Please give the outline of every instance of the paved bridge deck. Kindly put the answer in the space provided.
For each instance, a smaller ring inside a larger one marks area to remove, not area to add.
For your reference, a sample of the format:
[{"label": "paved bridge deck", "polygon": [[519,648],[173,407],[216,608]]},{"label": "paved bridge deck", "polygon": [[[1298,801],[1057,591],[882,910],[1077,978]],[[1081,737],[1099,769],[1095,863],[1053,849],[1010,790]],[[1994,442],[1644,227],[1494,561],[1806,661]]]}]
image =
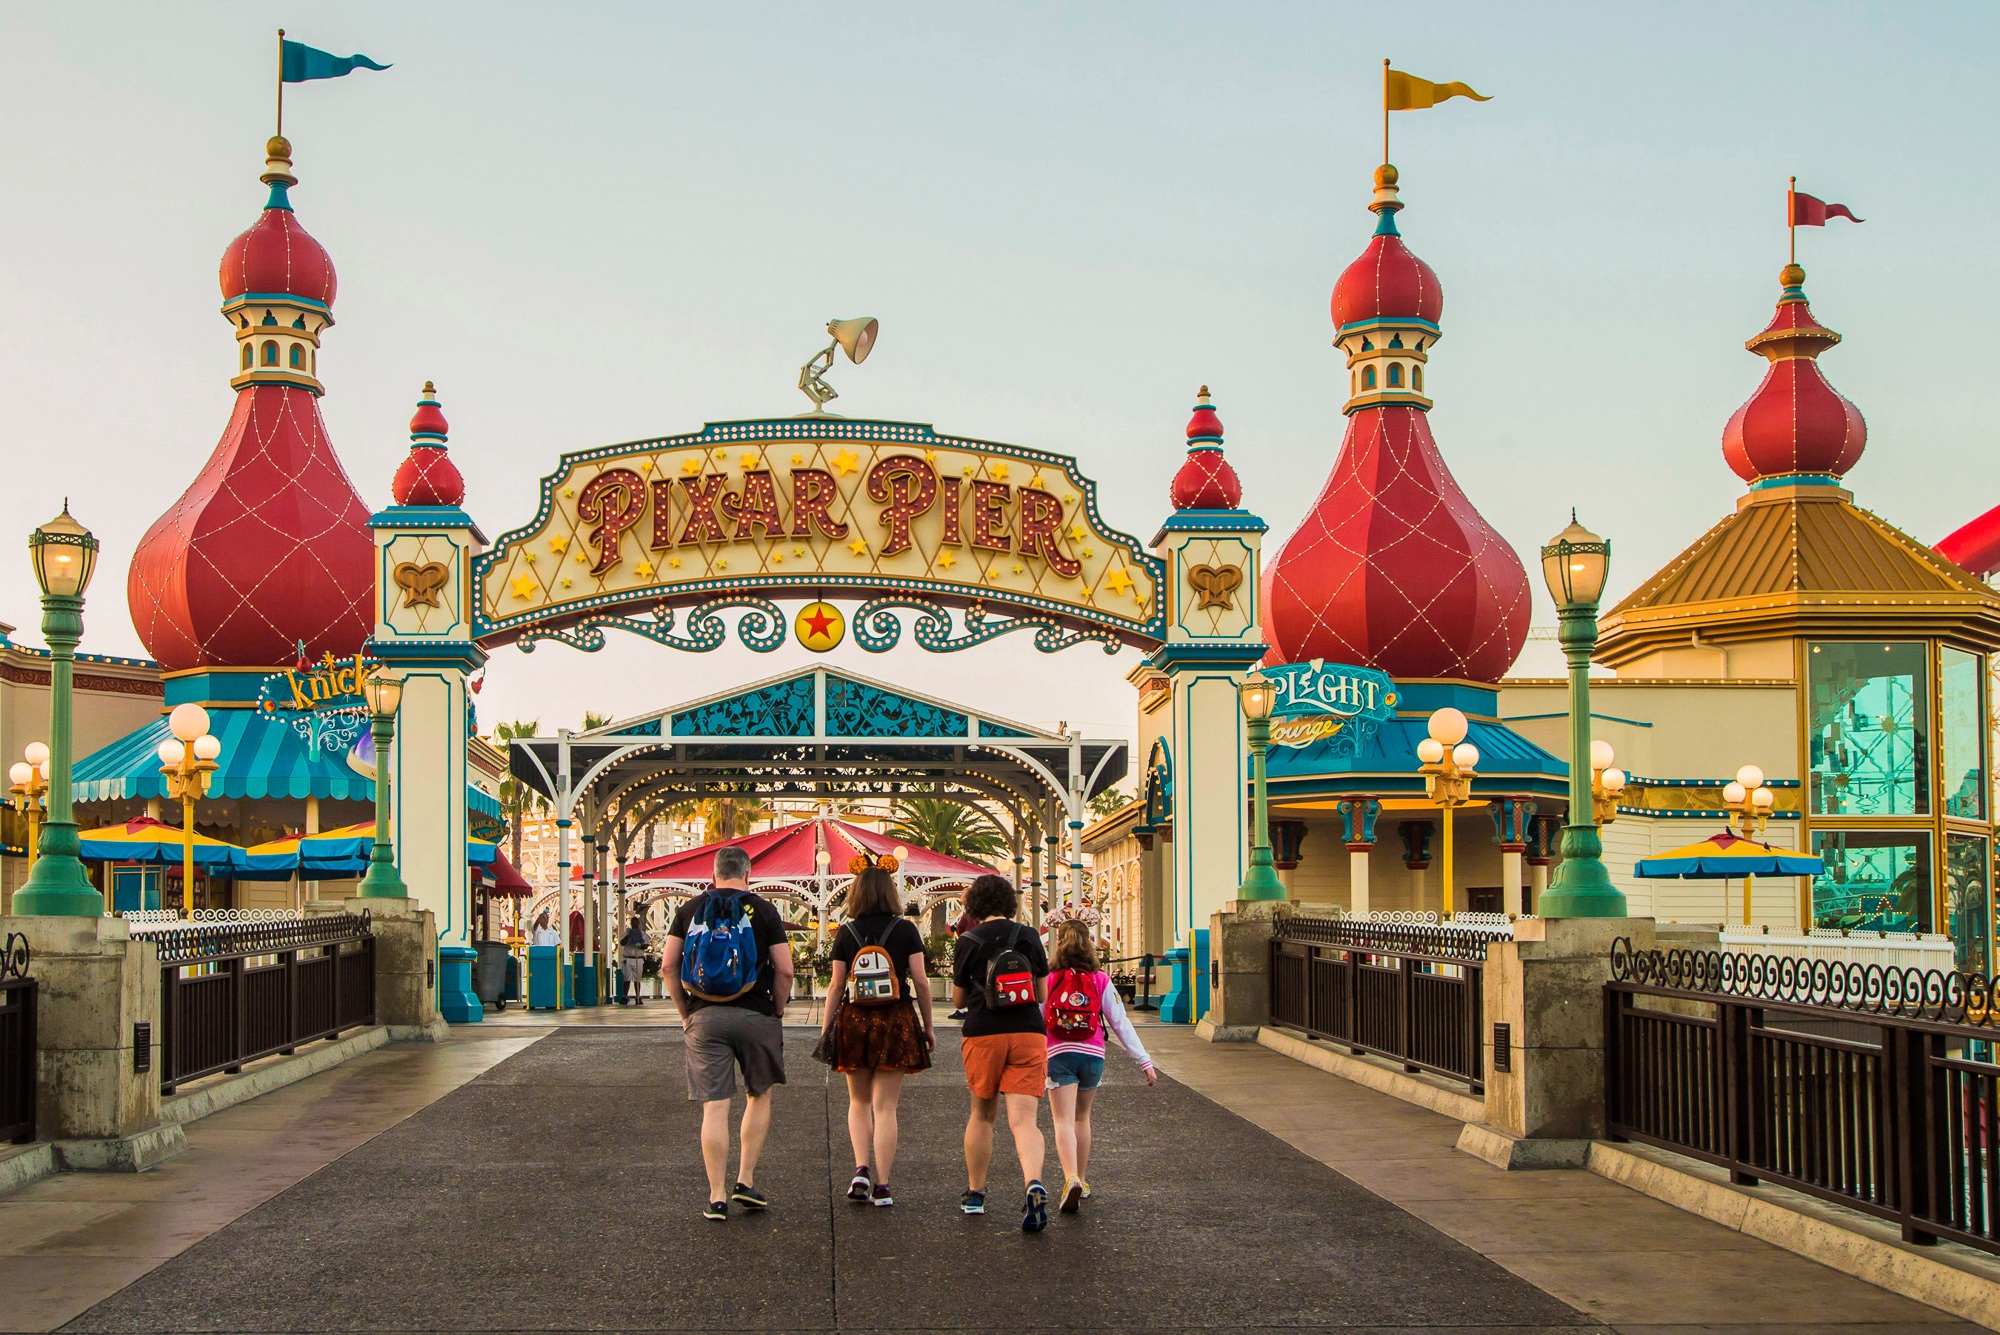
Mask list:
[{"label": "paved bridge deck", "polygon": [[[1400,1183],[1519,1235],[1540,1226],[1526,1203],[1558,1196],[1567,1174],[1502,1175],[1461,1155],[1425,1166],[1449,1123],[1261,1050],[1215,1051],[1180,1033],[1158,1032],[1168,1066],[1281,1132],[1283,1140],[1170,1076],[1151,1091],[1114,1055],[1097,1124],[1092,1203],[1037,1237],[1020,1234],[1011,1145],[1000,1130],[991,1215],[960,1217],[964,1100],[954,1042],[944,1043],[937,1070],[906,1085],[894,1211],[854,1207],[841,1196],[849,1173],[844,1086],[806,1056],[811,1031],[789,1032],[790,1071],[759,1177],[775,1208],[718,1225],[698,1215],[705,1191],[676,1028],[612,1025],[540,1031],[491,1025],[438,1048],[399,1046],[195,1125],[188,1158],[136,1179],[66,1174],[1,1201],[0,1328],[93,1331],[724,1331],[1291,1330],[1320,1327],[1390,1331],[1942,1331],[1974,1328],[1588,1177],[1605,1199],[1575,1200],[1570,1230],[1604,1239],[1604,1273],[1549,1277],[1509,1256],[1507,1268],[1390,1202]],[[1657,1296],[1714,1282],[1732,1323],[1679,1321],[1704,1306],[1662,1302],[1640,1322],[1577,1295],[1614,1287]],[[1314,1120],[1362,1137],[1352,1178],[1286,1142]],[[1460,1198],[1460,1168],[1492,1191]],[[1636,1219],[1640,1244],[1667,1253],[1650,1267],[1631,1241]],[[148,1193],[149,1205],[115,1207],[120,1191]],[[146,1253],[147,1224],[170,1235]],[[1709,1229],[1708,1255],[1686,1248]]]}]

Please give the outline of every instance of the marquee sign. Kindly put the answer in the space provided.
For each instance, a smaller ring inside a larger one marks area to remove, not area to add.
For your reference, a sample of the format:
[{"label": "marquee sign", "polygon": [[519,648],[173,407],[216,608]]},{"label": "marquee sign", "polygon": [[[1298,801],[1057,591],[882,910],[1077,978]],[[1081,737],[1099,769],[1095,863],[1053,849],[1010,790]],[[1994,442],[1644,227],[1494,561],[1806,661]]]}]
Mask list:
[{"label": "marquee sign", "polygon": [[1378,670],[1313,661],[1262,669],[1273,685],[1274,701],[1271,722],[1271,742],[1276,745],[1303,747],[1330,740],[1334,754],[1357,754],[1381,723],[1393,717],[1398,696],[1393,680]]},{"label": "marquee sign", "polygon": [[[1036,646],[1048,652],[1082,641],[1155,645],[1164,635],[1163,564],[1098,516],[1094,487],[1065,456],[937,433],[924,424],[809,417],[710,424],[698,432],[567,454],[543,484],[537,516],[475,559],[476,638],[487,644],[553,639],[590,650],[603,646],[602,627],[614,625],[683,649],[712,650],[727,637],[721,611],[742,608],[737,635],[750,648],[769,651],[786,641],[788,621],[775,598],[858,600],[845,629],[865,650],[885,652],[902,637],[902,612],[915,613],[914,638],[928,650],[958,650],[1016,629],[1034,629]],[[822,620],[809,648],[831,648]]]},{"label": "marquee sign", "polygon": [[284,719],[304,742],[308,750],[335,757],[347,754],[369,725],[369,711],[362,693],[362,681],[378,665],[363,657],[337,659],[329,652],[317,666],[302,658],[296,666],[267,676],[259,690],[257,706],[261,712]]}]

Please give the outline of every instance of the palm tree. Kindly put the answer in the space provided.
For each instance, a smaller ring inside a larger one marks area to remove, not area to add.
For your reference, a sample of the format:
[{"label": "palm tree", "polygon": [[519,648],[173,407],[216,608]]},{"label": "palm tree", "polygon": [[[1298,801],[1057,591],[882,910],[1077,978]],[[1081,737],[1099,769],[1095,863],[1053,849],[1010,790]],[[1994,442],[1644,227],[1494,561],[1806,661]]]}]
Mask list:
[{"label": "palm tree", "polygon": [[704,843],[726,842],[748,832],[756,820],[772,818],[775,812],[753,795],[740,797],[717,797],[706,799],[697,804],[696,811],[704,823]]},{"label": "palm tree", "polygon": [[967,860],[988,859],[1007,851],[1007,838],[984,811],[945,798],[911,797],[896,800],[886,832],[908,845],[923,847],[945,856]]},{"label": "palm tree", "polygon": [[582,727],[582,731],[589,731],[604,726],[613,720],[611,715],[589,710],[585,710]]},{"label": "palm tree", "polygon": [[1102,819],[1115,813],[1132,799],[1119,787],[1114,786],[1101,792],[1088,802],[1088,810],[1093,817]]},{"label": "palm tree", "polygon": [[[510,773],[499,784],[499,802],[509,827],[512,862],[518,867],[522,857],[523,821],[530,810],[547,806],[545,798]],[[495,731],[496,740],[504,745],[512,740],[536,737],[539,732],[539,720],[500,723]]]}]

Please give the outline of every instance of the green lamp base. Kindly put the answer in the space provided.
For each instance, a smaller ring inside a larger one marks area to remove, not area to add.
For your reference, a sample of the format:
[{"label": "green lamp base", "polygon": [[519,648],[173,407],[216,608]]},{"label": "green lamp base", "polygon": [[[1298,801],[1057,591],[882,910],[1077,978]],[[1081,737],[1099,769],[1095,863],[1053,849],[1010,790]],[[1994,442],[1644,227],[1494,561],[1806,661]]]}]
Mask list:
[{"label": "green lamp base", "polygon": [[26,882],[13,895],[11,909],[14,916],[62,916],[95,917],[104,915],[104,899],[92,883],[79,857],[80,841],[75,822],[50,822],[42,827],[37,860]]}]

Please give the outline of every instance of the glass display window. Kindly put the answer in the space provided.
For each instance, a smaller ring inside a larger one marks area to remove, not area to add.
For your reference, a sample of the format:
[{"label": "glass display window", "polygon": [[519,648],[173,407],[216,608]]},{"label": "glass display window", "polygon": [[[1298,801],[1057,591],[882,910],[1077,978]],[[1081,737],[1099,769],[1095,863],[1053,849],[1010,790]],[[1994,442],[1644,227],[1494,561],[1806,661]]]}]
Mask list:
[{"label": "glass display window", "polygon": [[1927,646],[1922,642],[1832,641],[1811,643],[1808,654],[1809,725],[1811,812],[1817,816],[1904,816],[1929,814],[1930,696]]},{"label": "glass display window", "polygon": [[1812,927],[1869,931],[1927,932],[1933,930],[1932,843],[1928,832],[1880,830],[1815,830],[1812,845],[1824,864],[1812,885]]},{"label": "glass display window", "polygon": [[1941,773],[1945,816],[1982,821],[1987,815],[1988,788],[1985,749],[1987,726],[1985,664],[1983,656],[1945,647],[1941,653],[1940,696],[1942,722]]},{"label": "glass display window", "polygon": [[1991,876],[1987,838],[1950,832],[1946,837],[1946,899],[1947,929],[1954,946],[1955,967],[1963,971],[1991,975],[1990,943],[1992,915]]}]

